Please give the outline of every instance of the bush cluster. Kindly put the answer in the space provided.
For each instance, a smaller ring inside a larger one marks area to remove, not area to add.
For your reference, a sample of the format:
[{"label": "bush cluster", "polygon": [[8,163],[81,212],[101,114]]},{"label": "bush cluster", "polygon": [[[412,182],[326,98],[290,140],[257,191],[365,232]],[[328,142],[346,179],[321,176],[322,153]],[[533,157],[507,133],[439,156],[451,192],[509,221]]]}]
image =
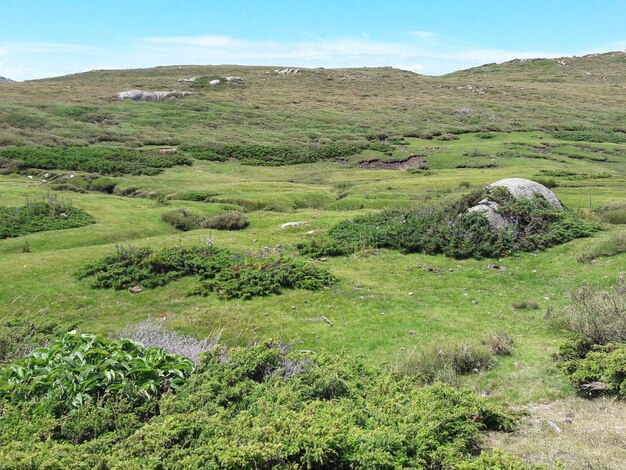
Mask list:
[{"label": "bush cluster", "polygon": [[115,253],[83,266],[76,274],[79,279],[91,277],[91,286],[98,288],[126,289],[138,285],[148,289],[164,285],[180,277],[194,275],[200,278],[200,286],[193,293],[203,295],[215,292],[222,298],[229,299],[236,298],[249,299],[255,296],[262,296],[280,293],[285,288],[316,290],[332,285],[336,280],[330,273],[323,269],[304,262],[282,257],[266,257],[258,255],[245,255],[206,244],[185,247],[179,246],[165,248],[157,251],[148,248],[118,247]]},{"label": "bush cluster", "polygon": [[[312,163],[320,161],[341,159],[358,153],[363,150],[354,144],[296,145],[271,146],[251,144],[238,144],[216,145],[203,148],[195,146],[183,148],[192,156],[199,155],[201,159],[217,160],[234,159],[248,165],[278,166],[295,164]],[[219,158],[213,157],[214,153]]]},{"label": "bush cluster", "polygon": [[551,133],[555,138],[568,141],[574,141],[589,142],[602,143],[606,142],[611,143],[622,143],[626,142],[626,134],[622,132],[611,132],[596,130],[565,130],[561,131],[556,131]]},{"label": "bush cluster", "polygon": [[[510,431],[518,418],[508,410],[469,391],[440,384],[422,387],[414,380],[371,367],[353,357],[291,350],[283,344],[266,343],[258,345],[231,349],[219,348],[204,355],[197,369],[175,394],[162,394],[150,411],[145,404],[120,400],[88,401],[61,417],[47,407],[26,406],[27,402],[4,401],[0,424],[0,442],[12,444],[0,451],[0,468],[197,468],[220,469],[262,468],[326,469],[373,468],[487,468],[523,468],[519,462],[506,454],[486,452],[474,459],[481,431]],[[123,357],[132,372],[148,350],[135,349],[131,342],[131,350]],[[98,348],[84,350],[85,361],[98,362],[104,355]],[[68,375],[74,377],[74,363],[80,359],[66,349]],[[119,351],[107,343],[102,351]],[[42,389],[46,390],[49,379],[45,378]],[[159,383],[167,383],[167,376]]]},{"label": "bush cluster", "polygon": [[68,202],[58,201],[55,196],[49,196],[39,201],[28,202],[22,207],[0,207],[0,239],[12,237],[17,237],[31,233],[79,227],[95,223],[95,219],[83,210],[75,207]]},{"label": "bush cluster", "polygon": [[392,248],[408,253],[444,254],[458,259],[466,258],[499,257],[519,250],[530,251],[543,249],[578,238],[589,236],[600,227],[596,224],[580,220],[571,210],[554,208],[542,197],[517,201],[506,190],[493,192],[489,195],[499,203],[498,211],[509,224],[504,230],[492,230],[485,216],[478,213],[468,213],[467,209],[485,197],[485,192],[479,191],[435,209],[400,211],[385,211],[342,222],[331,229],[326,239],[313,239],[298,245],[300,252],[312,256],[327,256],[338,255],[364,248]]},{"label": "bush cluster", "polygon": [[183,231],[188,231],[198,229],[235,230],[240,230],[249,226],[249,221],[245,215],[236,211],[229,211],[212,217],[208,217],[185,208],[177,209],[162,214],[161,219],[176,228]]},{"label": "bush cluster", "polygon": [[573,336],[562,344],[556,357],[561,362],[560,366],[575,386],[588,393],[608,392],[619,394],[626,399],[626,283],[621,279],[613,289],[605,290],[592,286],[584,286],[574,293],[572,306],[567,310],[563,323]]},{"label": "bush cluster", "polygon": [[8,166],[17,172],[31,168],[50,170],[80,171],[110,175],[142,175],[154,175],[160,173],[163,169],[181,165],[191,165],[192,161],[189,157],[176,153],[163,155],[141,150],[126,148],[85,147],[12,147],[0,149],[0,167]]}]

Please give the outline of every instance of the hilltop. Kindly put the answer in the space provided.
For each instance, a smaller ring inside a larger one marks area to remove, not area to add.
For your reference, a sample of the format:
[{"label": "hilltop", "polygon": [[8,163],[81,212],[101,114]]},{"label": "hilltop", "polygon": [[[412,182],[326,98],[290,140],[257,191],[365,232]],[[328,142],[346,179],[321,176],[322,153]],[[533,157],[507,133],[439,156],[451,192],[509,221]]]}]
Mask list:
[{"label": "hilltop", "polygon": [[[49,79],[7,84],[0,89],[0,145],[115,145],[134,146],[243,142],[268,144],[287,143],[363,142],[370,133],[403,136],[484,131],[573,130],[599,129],[623,132],[626,104],[626,56],[622,51],[576,58],[522,60],[487,65],[439,77],[431,77],[391,68],[327,69],[301,69],[299,74],[283,75],[273,72],[280,67],[214,66],[173,66],[131,70],[99,70]],[[112,99],[116,93],[131,89],[192,92],[190,96],[154,103],[117,102]],[[177,80],[194,77],[216,78],[240,75],[245,83],[209,87],[206,81],[184,83]]]}]

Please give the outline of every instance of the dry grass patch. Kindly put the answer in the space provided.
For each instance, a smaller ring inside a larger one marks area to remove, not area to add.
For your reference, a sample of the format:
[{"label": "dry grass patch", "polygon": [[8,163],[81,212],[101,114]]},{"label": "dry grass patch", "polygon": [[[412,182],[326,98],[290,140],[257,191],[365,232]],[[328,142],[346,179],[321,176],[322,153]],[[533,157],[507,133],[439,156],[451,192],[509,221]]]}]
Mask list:
[{"label": "dry grass patch", "polygon": [[538,404],[527,407],[529,415],[518,431],[507,434],[489,433],[483,445],[488,448],[498,448],[516,455],[529,464],[543,464],[553,468],[560,466],[569,469],[623,469],[626,461],[626,446],[624,445],[626,433],[626,402],[610,399],[585,400],[578,397],[546,404]]}]

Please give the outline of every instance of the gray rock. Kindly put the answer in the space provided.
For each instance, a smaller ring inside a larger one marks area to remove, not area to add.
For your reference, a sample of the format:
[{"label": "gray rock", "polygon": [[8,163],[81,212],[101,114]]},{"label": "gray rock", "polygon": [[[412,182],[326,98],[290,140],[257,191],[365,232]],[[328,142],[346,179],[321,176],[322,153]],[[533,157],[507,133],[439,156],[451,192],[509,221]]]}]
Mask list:
[{"label": "gray rock", "polygon": [[233,76],[230,76],[225,78],[225,80],[229,83],[242,83],[246,80],[243,79],[245,78]]},{"label": "gray rock", "polygon": [[222,83],[221,82],[219,79],[213,79],[215,80],[211,80],[209,83],[210,86],[216,86]]},{"label": "gray rock", "polygon": [[[507,178],[488,185],[486,189],[497,187],[506,187],[513,197],[517,199],[530,199],[540,195],[555,207],[562,208],[562,204],[553,192],[546,187],[536,182],[530,180],[519,178]],[[492,230],[502,230],[511,224],[498,212],[499,204],[487,197],[474,206],[468,209],[467,213],[481,213],[486,217]]]},{"label": "gray rock", "polygon": [[15,81],[5,77],[0,76],[0,83],[14,83]]},{"label": "gray rock", "polygon": [[288,222],[281,225],[281,228],[300,227],[306,226],[310,225],[310,222],[306,221],[298,221],[296,222]]},{"label": "gray rock", "polygon": [[182,78],[177,80],[177,82],[182,83],[193,82],[199,78],[197,77],[192,77],[188,78]]},{"label": "gray rock", "polygon": [[530,199],[538,195],[542,197],[555,207],[560,208],[563,206],[557,197],[550,189],[539,183],[527,179],[519,178],[506,178],[490,184],[487,188],[498,187],[506,187],[514,197],[518,199]]},{"label": "gray rock", "polygon": [[129,90],[123,92],[117,93],[116,98],[120,100],[130,99],[134,101],[157,101],[167,97],[186,96],[190,94],[190,92],[166,91],[161,91],[149,92],[141,90]]},{"label": "gray rock", "polygon": [[300,72],[300,70],[296,68],[286,68],[282,69],[279,69],[275,70],[275,73],[283,75],[295,74],[299,74]]}]

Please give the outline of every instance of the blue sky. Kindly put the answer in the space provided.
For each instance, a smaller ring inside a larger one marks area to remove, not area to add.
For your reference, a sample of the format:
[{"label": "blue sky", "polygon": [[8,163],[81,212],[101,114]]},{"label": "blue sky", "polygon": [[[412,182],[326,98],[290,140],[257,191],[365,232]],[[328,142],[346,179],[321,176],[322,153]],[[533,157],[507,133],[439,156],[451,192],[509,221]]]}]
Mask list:
[{"label": "blue sky", "polygon": [[421,73],[434,75],[491,62],[499,62],[516,58],[565,56],[626,49],[626,0],[438,0],[359,1],[355,0],[259,0],[179,1],[149,0],[0,0],[0,75],[19,80],[48,77],[100,68],[132,68],[179,64],[232,64],[316,67],[393,66]]}]

